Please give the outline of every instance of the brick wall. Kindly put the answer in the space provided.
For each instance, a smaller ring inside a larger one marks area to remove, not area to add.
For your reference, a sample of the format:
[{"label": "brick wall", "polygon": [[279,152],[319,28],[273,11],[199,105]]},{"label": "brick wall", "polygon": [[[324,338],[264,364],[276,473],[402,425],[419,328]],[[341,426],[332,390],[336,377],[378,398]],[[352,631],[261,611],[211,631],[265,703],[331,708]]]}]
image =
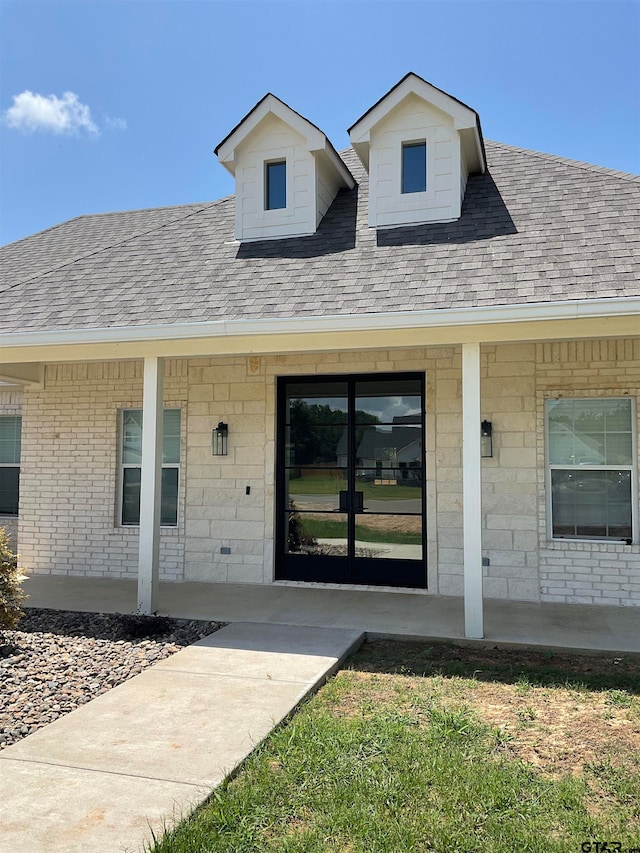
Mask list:
[{"label": "brick wall", "polygon": [[[274,532],[275,521],[274,492],[276,376],[427,370],[427,472],[429,480],[428,501],[435,501],[435,417],[432,413],[435,395],[437,363],[453,369],[454,350],[407,350],[358,353],[332,353],[242,358],[189,360],[189,369],[187,521],[185,551],[185,579],[264,583],[273,580]],[[211,457],[211,428],[220,420],[228,421],[230,451],[228,457]],[[429,534],[428,558],[430,590],[437,591],[437,533],[434,514],[428,514]],[[222,548],[232,550],[229,554],[220,553]]]},{"label": "brick wall", "polygon": [[[0,388],[0,415],[20,415],[22,411],[22,389],[15,387],[9,387],[7,388]],[[10,538],[10,545],[14,551],[18,548],[18,519],[13,516],[0,516],[0,526],[8,531]]]},{"label": "brick wall", "polygon": [[[116,522],[118,469],[119,411],[124,408],[140,408],[142,403],[142,362],[114,362],[110,363],[52,365],[47,367],[44,391],[25,389],[23,408],[21,492],[19,530],[21,563],[27,571],[85,576],[135,577],[137,572],[138,528],[118,526]],[[163,528],[161,535],[161,575],[162,579],[181,580],[183,576],[184,546],[184,477],[182,479],[178,528]],[[165,370],[165,405],[184,407],[186,402],[186,362],[168,361]]]},{"label": "brick wall", "polygon": [[[493,423],[493,457],[482,459],[483,554],[490,562],[484,569],[483,589],[486,597],[528,600],[538,600],[537,483],[535,434],[536,421],[535,386],[535,346],[525,344],[481,347],[481,417]],[[438,592],[448,595],[463,594],[462,458],[461,354],[459,349],[454,349],[447,360],[439,357],[436,362],[436,462],[438,569]]]},{"label": "brick wall", "polygon": [[[609,544],[594,542],[577,542],[548,541],[546,527],[544,451],[544,400],[550,397],[563,396],[587,397],[592,396],[608,397],[629,395],[638,399],[640,395],[640,339],[611,341],[593,341],[540,344],[536,345],[537,379],[536,415],[537,419],[538,504],[538,521],[541,600],[591,604],[607,604],[627,606],[640,605],[640,545]],[[640,432],[640,420],[636,426],[636,446]],[[640,406],[636,406],[636,415],[640,417]]]},{"label": "brick wall", "polygon": [[[166,363],[165,405],[182,407],[182,475],[178,529],[163,529],[161,536],[161,575],[164,579],[266,583],[273,579],[275,405],[276,376],[416,371],[426,372],[427,555],[429,592],[457,596],[462,592],[461,353],[457,346],[369,352],[192,359]],[[640,341],[485,346],[481,347],[482,417],[493,421],[494,456],[483,460],[483,528],[485,596],[498,598],[598,603],[640,604],[640,547],[576,542],[548,542],[545,528],[544,399],[557,394],[637,395],[640,388]],[[117,526],[118,410],[141,406],[142,362],[116,362],[105,364],[51,366],[47,370],[45,391],[25,390],[23,421],[23,496],[20,525],[23,564],[35,571],[136,577],[138,529]],[[221,419],[229,424],[229,456],[211,456],[211,430]]]}]

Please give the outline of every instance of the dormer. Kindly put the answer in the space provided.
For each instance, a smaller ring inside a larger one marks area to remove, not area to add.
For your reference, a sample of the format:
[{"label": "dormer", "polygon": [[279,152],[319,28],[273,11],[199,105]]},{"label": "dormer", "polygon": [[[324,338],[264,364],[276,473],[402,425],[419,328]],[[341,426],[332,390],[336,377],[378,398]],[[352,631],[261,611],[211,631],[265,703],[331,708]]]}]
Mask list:
[{"label": "dormer", "polygon": [[485,154],[479,118],[475,111],[413,73],[409,73],[349,129],[352,145],[369,174],[370,182],[369,211],[369,227],[376,228],[453,221],[460,217],[468,175],[486,171]]},{"label": "dormer", "polygon": [[235,235],[240,242],[308,235],[314,233],[339,190],[343,188],[351,189],[356,185],[353,177],[325,135],[314,125],[272,94],[267,94],[214,150],[219,160],[235,178],[236,190]]}]

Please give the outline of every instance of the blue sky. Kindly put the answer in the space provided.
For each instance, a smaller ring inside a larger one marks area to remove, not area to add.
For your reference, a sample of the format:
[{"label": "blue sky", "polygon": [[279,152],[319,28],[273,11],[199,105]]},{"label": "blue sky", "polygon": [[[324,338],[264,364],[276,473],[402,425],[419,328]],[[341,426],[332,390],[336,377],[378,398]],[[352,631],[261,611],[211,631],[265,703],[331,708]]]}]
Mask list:
[{"label": "blue sky", "polygon": [[636,173],[640,170],[640,2],[539,0],[535,2],[370,0],[255,2],[248,0],[107,0],[46,0],[0,0],[0,135],[0,243],[7,243],[80,214],[211,200],[233,192],[232,179],[215,158],[212,149],[268,90],[319,126],[338,149],[348,146],[347,128],[410,69],[479,111],[486,138]]}]

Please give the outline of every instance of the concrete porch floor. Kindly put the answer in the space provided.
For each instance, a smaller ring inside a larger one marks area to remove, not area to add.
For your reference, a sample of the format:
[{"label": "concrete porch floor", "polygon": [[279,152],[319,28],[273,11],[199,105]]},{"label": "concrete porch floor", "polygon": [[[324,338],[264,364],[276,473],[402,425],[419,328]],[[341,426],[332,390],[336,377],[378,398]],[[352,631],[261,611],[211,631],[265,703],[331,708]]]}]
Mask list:
[{"label": "concrete porch floor", "polygon": [[[334,589],[280,585],[184,583],[160,583],[158,612],[180,618],[204,619],[229,622],[252,622],[357,629],[372,637],[416,638],[464,641],[463,602],[461,598],[371,590]],[[519,645],[602,652],[640,653],[640,608],[521,602],[486,599],[484,608],[485,636],[481,643]],[[34,575],[25,580],[24,588],[29,596],[26,606],[69,610],[132,613],[136,607],[136,582],[130,580]]]}]

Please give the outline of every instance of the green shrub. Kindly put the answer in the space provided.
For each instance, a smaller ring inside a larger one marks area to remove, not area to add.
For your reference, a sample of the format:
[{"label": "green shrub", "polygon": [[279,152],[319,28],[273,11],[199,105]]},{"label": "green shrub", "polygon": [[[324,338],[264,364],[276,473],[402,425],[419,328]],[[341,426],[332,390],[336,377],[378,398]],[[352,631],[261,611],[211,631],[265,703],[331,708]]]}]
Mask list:
[{"label": "green shrub", "polygon": [[3,630],[15,629],[24,614],[21,608],[22,604],[27,597],[21,587],[24,576],[17,567],[17,555],[11,551],[8,532],[4,528],[0,528],[0,637]]},{"label": "green shrub", "polygon": [[288,552],[293,553],[299,552],[303,546],[317,546],[317,541],[314,537],[307,534],[302,520],[296,509],[295,501],[291,500],[289,506],[291,511],[289,515],[288,538],[287,542],[288,548]]}]

